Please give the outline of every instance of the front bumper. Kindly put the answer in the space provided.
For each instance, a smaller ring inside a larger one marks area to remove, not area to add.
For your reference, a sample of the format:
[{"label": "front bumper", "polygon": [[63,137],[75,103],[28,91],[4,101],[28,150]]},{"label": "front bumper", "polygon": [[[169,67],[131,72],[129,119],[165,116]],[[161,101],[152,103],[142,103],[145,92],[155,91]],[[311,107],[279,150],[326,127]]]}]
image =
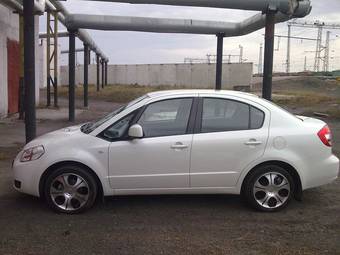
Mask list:
[{"label": "front bumper", "polygon": [[39,184],[41,175],[44,169],[42,165],[41,160],[37,160],[28,162],[20,162],[21,153],[20,152],[14,161],[12,166],[14,182],[13,180],[13,186],[17,191],[35,196],[40,197],[39,190]]}]

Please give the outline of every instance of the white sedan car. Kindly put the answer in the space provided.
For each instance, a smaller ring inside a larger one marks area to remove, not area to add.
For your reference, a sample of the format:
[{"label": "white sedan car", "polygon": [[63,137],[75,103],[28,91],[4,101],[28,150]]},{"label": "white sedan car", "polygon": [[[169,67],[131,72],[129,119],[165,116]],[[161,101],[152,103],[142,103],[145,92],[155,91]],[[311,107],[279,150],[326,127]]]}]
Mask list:
[{"label": "white sedan car", "polygon": [[77,213],[91,207],[97,198],[104,196],[162,194],[242,194],[251,206],[262,211],[277,211],[286,206],[292,198],[301,198],[302,191],[332,182],[337,178],[339,170],[339,159],[332,154],[331,133],[327,125],[323,121],[312,118],[295,116],[275,105],[254,95],[232,91],[192,90],[180,90],[150,93],[113,112],[99,121],[66,128],[46,134],[27,144],[14,160],[14,187],[19,191],[43,198],[52,209],[65,213]]}]

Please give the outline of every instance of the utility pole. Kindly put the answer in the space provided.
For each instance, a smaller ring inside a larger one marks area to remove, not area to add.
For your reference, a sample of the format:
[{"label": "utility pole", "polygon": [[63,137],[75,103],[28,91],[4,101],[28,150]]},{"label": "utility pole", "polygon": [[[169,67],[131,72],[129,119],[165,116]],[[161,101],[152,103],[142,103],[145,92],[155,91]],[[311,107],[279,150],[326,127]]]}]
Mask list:
[{"label": "utility pole", "polygon": [[261,42],[260,47],[259,55],[258,70],[258,74],[262,74],[263,72],[263,45]]},{"label": "utility pole", "polygon": [[243,63],[243,46],[241,45],[239,45],[240,53],[239,59],[239,63]]},{"label": "utility pole", "polygon": [[304,70],[306,73],[307,69],[307,56],[305,56],[304,63]]},{"label": "utility pole", "polygon": [[228,57],[228,62],[230,65],[231,61],[231,54],[229,54]]},{"label": "utility pole", "polygon": [[[318,33],[317,32],[316,47],[314,63],[314,71],[319,71],[321,70],[320,65],[322,61],[324,64],[323,69],[324,71],[329,70],[329,57],[330,39],[326,40],[326,45],[322,47],[322,43],[323,29],[335,29],[339,30],[340,28],[340,24],[334,24],[326,23],[318,21],[312,22],[308,21],[302,22],[294,21],[292,21],[288,23],[288,24],[295,27],[312,28],[316,28]],[[322,51],[325,51],[323,56]],[[330,34],[326,35],[330,37]]]},{"label": "utility pole", "polygon": [[324,55],[324,63],[323,70],[324,72],[328,72],[329,70],[329,61],[330,45],[330,33],[332,32],[328,31],[327,30],[326,41]]},{"label": "utility pole", "polygon": [[318,26],[318,29],[317,42],[315,55],[314,70],[315,72],[319,72],[320,70],[321,50],[322,52],[322,38],[323,28],[320,24],[320,26]]},{"label": "utility pole", "polygon": [[286,73],[289,74],[290,72],[290,60],[291,44],[291,26],[292,25],[288,24],[288,29],[287,46],[287,52],[286,69]]}]

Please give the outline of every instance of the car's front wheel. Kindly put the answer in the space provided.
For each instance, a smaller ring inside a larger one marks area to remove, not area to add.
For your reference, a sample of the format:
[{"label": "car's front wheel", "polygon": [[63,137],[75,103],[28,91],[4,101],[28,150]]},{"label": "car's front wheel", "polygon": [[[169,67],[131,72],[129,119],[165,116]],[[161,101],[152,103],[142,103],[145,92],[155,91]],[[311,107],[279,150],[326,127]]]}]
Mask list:
[{"label": "car's front wheel", "polygon": [[291,199],[293,195],[294,189],[294,182],[291,176],[288,171],[279,166],[273,165],[268,165],[266,166],[262,166],[256,169],[249,175],[245,181],[244,185],[243,194],[250,205],[256,209],[263,211],[270,212],[278,211],[284,208],[288,204]]},{"label": "car's front wheel", "polygon": [[47,178],[44,187],[44,196],[47,203],[50,208],[58,212],[70,214],[79,213],[89,208],[94,204],[97,194],[97,185],[95,180],[89,172],[81,167],[74,165],[65,165],[53,171]]}]

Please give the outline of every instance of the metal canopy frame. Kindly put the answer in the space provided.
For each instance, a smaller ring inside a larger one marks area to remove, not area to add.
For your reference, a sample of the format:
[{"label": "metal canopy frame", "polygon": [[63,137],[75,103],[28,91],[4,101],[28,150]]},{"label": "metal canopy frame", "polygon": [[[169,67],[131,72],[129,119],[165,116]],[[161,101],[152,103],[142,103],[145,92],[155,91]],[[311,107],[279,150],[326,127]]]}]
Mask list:
[{"label": "metal canopy frame", "polygon": [[[185,6],[194,6],[254,10],[263,12],[237,23],[182,19],[174,19],[154,18],[138,17],[99,15],[71,14],[66,17],[65,23],[68,28],[75,29],[91,29],[109,31],[132,31],[162,33],[212,34],[217,36],[216,86],[217,91],[222,88],[223,41],[224,37],[229,37],[245,35],[266,27],[265,40],[265,55],[263,85],[263,97],[268,100],[272,100],[272,78],[274,50],[274,37],[275,23],[287,21],[292,18],[303,17],[309,14],[311,10],[311,4],[309,0],[238,0],[93,0],[91,1],[112,2],[120,2],[136,4],[155,4]],[[97,57],[97,90],[99,90],[99,66]],[[104,71],[104,64],[102,68]]]},{"label": "metal canopy frame", "polygon": [[54,107],[58,107],[58,91],[57,93],[58,87],[58,11],[47,11],[47,35],[46,39],[47,43],[46,52],[47,50],[47,107],[51,106],[51,83],[53,87]]},{"label": "metal canopy frame", "polygon": [[310,0],[82,0],[85,1],[116,2],[124,3],[137,4],[148,4],[165,5],[182,6],[203,7],[233,9],[246,10],[266,12],[269,10],[282,12],[287,15],[293,15],[296,17],[303,17],[309,14],[311,10],[311,5]]},{"label": "metal canopy frame", "polygon": [[[99,72],[100,62],[102,62],[103,75],[102,76],[102,84],[106,84],[107,74],[104,74],[104,69],[107,70],[107,58],[94,43],[87,33],[83,28],[89,28],[103,30],[119,30],[172,33],[190,33],[213,34],[217,35],[218,42],[217,59],[223,58],[223,38],[226,36],[235,36],[247,34],[255,31],[266,26],[265,47],[265,57],[263,87],[263,97],[271,100],[271,95],[274,40],[274,33],[275,23],[295,18],[303,17],[309,14],[311,10],[311,4],[309,0],[94,0],[92,1],[113,2],[122,2],[136,4],[155,4],[185,6],[194,6],[235,9],[252,10],[263,12],[241,23],[216,22],[185,20],[160,19],[129,17],[99,16],[93,15],[71,15],[58,0],[41,0],[41,2],[46,2],[47,7],[58,11],[58,18],[68,28],[70,45],[69,54],[69,120],[74,122],[75,53],[75,40],[76,34],[84,43],[84,59],[87,67],[88,48],[96,53],[97,61],[97,89],[99,89]],[[34,28],[35,0],[25,0],[23,3],[23,9],[25,25],[24,33],[25,45],[25,79],[26,141],[28,142],[34,138],[36,133],[35,128],[35,96],[34,91],[35,87],[34,66],[34,38]],[[222,65],[222,61],[217,61],[216,84],[216,89],[221,89]],[[18,0],[5,0],[9,6],[15,6]],[[89,73],[84,70],[84,83],[86,82],[85,75]],[[122,22],[121,24],[114,23],[118,20]]]},{"label": "metal canopy frame", "polygon": [[[238,23],[185,19],[175,19],[153,18],[122,16],[76,14],[71,14],[66,17],[65,24],[69,29],[91,29],[109,31],[134,31],[143,32],[166,33],[204,34],[208,34],[213,35],[222,34],[226,37],[240,36],[248,34],[258,30],[264,27],[266,22],[266,14],[258,14]],[[291,17],[281,13],[277,13],[275,16],[275,21],[276,23],[288,21]]]}]

